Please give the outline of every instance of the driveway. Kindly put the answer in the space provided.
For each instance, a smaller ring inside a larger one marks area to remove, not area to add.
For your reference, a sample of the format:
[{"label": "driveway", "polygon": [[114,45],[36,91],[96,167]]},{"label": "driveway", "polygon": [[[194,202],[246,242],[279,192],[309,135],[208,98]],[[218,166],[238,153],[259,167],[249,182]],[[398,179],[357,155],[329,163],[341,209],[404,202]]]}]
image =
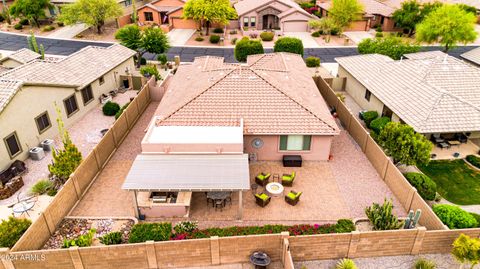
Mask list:
[{"label": "driveway", "polygon": [[77,35],[89,28],[86,24],[80,23],[78,24],[65,26],[49,35],[48,36],[48,37],[55,38],[60,38],[69,39],[73,38]]},{"label": "driveway", "polygon": [[314,39],[309,32],[284,32],[284,36],[293,37],[295,37],[301,39],[303,43],[304,48],[318,48],[319,46],[317,42]]},{"label": "driveway", "polygon": [[369,38],[373,38],[374,36],[371,32],[363,31],[348,31],[343,33],[346,36],[352,41],[356,44],[360,43],[363,40]]},{"label": "driveway", "polygon": [[170,40],[171,46],[183,46],[195,32],[197,30],[191,29],[173,29],[172,31],[168,32],[168,36]]}]

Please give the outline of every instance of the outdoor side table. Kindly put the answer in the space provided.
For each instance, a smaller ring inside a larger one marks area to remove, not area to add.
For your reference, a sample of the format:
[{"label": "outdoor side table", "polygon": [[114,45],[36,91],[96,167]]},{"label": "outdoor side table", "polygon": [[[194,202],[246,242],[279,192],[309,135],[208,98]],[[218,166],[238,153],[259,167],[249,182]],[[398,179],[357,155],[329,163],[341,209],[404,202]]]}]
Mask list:
[{"label": "outdoor side table", "polygon": [[23,215],[21,214],[25,213],[29,216],[30,216],[28,212],[29,211],[34,207],[35,203],[36,202],[30,201],[23,201],[18,203],[13,206],[12,210],[14,214],[18,214]]}]

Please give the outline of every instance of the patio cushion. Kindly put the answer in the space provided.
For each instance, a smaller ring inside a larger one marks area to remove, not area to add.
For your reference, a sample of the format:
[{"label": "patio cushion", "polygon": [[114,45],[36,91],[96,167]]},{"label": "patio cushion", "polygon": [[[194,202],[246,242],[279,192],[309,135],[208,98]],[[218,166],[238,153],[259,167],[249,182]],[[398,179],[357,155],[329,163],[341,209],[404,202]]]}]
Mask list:
[{"label": "patio cushion", "polygon": [[282,180],[287,181],[291,181],[294,179],[292,177],[288,175],[284,175],[283,177],[282,175]]},{"label": "patio cushion", "polygon": [[263,180],[267,179],[270,175],[269,173],[265,174],[262,173],[257,176],[258,179]]},{"label": "patio cushion", "polygon": [[296,196],[293,192],[289,192],[287,195],[288,198],[292,200],[295,200]]},{"label": "patio cushion", "polygon": [[264,193],[260,193],[262,194],[256,194],[255,196],[259,198],[264,201],[265,201],[270,197]]}]

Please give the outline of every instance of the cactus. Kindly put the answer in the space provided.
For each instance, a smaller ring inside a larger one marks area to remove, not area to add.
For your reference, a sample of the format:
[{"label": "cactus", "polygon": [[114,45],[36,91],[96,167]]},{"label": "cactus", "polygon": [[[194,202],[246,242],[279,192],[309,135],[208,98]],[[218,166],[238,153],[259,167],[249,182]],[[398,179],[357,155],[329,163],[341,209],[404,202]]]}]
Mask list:
[{"label": "cactus", "polygon": [[398,229],[404,226],[403,221],[399,221],[397,217],[392,213],[393,206],[392,201],[386,199],[382,205],[375,203],[374,202],[372,206],[365,209],[365,213],[373,226],[373,230],[387,230]]},{"label": "cactus", "polygon": [[415,213],[411,209],[409,212],[406,220],[405,221],[404,229],[411,229],[415,228],[418,223],[419,219],[421,215],[421,210],[419,209],[417,209]]},{"label": "cactus", "polygon": [[40,44],[40,48],[39,48],[41,56],[41,59],[44,60],[45,58],[45,50],[43,44]]},{"label": "cactus", "polygon": [[132,23],[136,24],[138,19],[137,14],[136,5],[135,1],[137,0],[133,0],[132,7],[132,12],[133,10],[131,17]]}]

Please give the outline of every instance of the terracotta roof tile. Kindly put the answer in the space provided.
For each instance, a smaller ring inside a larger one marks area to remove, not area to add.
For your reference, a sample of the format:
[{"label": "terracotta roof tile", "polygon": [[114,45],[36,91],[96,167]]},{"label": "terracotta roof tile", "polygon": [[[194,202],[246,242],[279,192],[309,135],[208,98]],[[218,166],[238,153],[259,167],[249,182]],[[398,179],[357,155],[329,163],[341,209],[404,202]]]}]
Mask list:
[{"label": "terracotta roof tile", "polygon": [[[219,68],[218,58],[197,58],[192,65],[181,65],[172,80],[157,110],[157,125],[200,126],[238,126],[241,119],[244,119],[244,132],[250,134],[297,134],[334,135],[338,134],[339,130],[301,57],[294,54],[279,53],[248,57],[248,64],[226,64],[224,69]],[[214,69],[204,69],[212,64]]]},{"label": "terracotta roof tile", "polygon": [[35,52],[25,48],[23,48],[12,53],[2,59],[0,59],[0,63],[8,59],[11,59],[18,62],[22,64],[32,61],[41,57],[41,55]]}]

